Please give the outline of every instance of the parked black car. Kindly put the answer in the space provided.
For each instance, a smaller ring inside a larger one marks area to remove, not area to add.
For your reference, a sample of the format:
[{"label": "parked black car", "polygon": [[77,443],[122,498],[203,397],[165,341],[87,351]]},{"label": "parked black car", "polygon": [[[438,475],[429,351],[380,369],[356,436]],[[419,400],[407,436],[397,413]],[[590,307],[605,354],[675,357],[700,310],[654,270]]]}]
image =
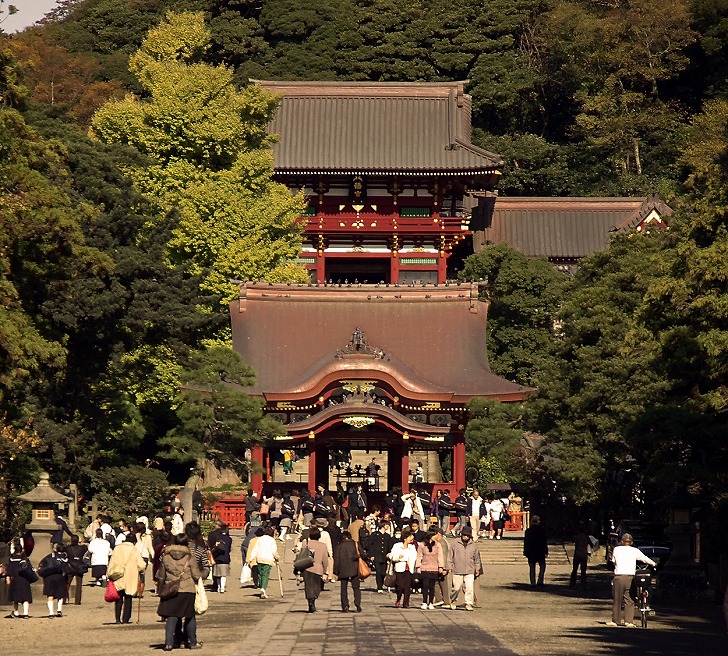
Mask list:
[{"label": "parked black car", "polygon": [[660,568],[669,557],[672,546],[671,541],[665,532],[668,525],[664,523],[633,519],[620,521],[615,530],[609,534],[606,546],[606,561],[609,566],[613,568],[612,557],[612,550],[621,543],[622,534],[627,533],[632,534],[633,546],[641,550],[644,554],[657,562]]}]

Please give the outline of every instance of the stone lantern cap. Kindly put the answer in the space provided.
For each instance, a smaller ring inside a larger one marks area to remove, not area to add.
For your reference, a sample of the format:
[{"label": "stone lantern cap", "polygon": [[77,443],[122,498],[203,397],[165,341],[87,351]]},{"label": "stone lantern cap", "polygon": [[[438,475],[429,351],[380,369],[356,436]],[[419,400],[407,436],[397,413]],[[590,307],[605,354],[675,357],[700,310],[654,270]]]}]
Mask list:
[{"label": "stone lantern cap", "polygon": [[17,497],[18,500],[34,503],[67,503],[71,498],[59,493],[50,486],[49,481],[49,474],[46,472],[42,472],[37,486],[26,494]]}]

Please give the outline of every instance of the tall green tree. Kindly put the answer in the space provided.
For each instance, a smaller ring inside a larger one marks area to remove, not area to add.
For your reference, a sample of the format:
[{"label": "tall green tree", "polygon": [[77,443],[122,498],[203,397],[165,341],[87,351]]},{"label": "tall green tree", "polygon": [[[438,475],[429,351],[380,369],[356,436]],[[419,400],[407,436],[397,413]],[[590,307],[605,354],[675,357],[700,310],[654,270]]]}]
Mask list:
[{"label": "tall green tree", "polygon": [[587,258],[564,293],[564,301],[559,315],[560,329],[554,344],[553,370],[542,378],[539,394],[528,405],[528,426],[546,436],[547,468],[570,499],[577,503],[604,502],[615,508],[629,505],[640,478],[635,448],[630,437],[631,428],[644,412],[664,398],[669,383],[655,371],[651,333],[639,325],[639,319],[644,297],[662,252],[662,235],[633,235],[617,237],[608,249]]},{"label": "tall green tree", "polygon": [[232,349],[218,346],[193,354],[182,376],[182,390],[179,395],[177,409],[180,424],[158,441],[162,450],[159,456],[178,462],[192,464],[202,470],[204,461],[211,461],[219,468],[231,469],[244,476],[248,473],[248,463],[245,458],[245,450],[252,445],[285,433],[284,427],[277,421],[262,415],[262,400],[247,395],[240,388],[254,384],[253,372]]},{"label": "tall green tree", "polygon": [[239,91],[233,83],[231,71],[223,66],[213,66],[198,61],[209,45],[210,35],[201,13],[169,14],[168,21],[150,31],[141,48],[130,60],[130,69],[148,94],[146,98],[128,97],[123,101],[109,103],[97,112],[93,120],[93,135],[107,143],[125,143],[151,158],[152,164],[131,170],[137,187],[150,198],[156,198],[162,211],[179,210],[181,220],[170,241],[169,256],[173,263],[184,263],[190,273],[204,276],[203,286],[226,299],[232,298],[230,278],[282,280],[306,278],[303,269],[291,265],[301,248],[301,230],[297,220],[303,208],[303,196],[292,197],[285,186],[272,182],[273,162],[266,129],[277,100],[255,85]]},{"label": "tall green tree", "polygon": [[566,278],[544,259],[530,259],[504,243],[485,247],[480,253],[468,257],[459,278],[466,280],[482,280],[481,296],[490,303],[488,321],[489,328],[487,345],[492,371],[524,385],[538,387],[549,368],[551,343],[554,335],[554,324],[559,311]]}]

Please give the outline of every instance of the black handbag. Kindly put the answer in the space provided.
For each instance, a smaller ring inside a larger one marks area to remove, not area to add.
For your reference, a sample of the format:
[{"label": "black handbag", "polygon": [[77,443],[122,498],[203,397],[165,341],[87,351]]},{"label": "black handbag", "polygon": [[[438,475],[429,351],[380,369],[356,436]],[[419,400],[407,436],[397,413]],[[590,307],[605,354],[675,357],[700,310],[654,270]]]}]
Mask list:
[{"label": "black handbag", "polygon": [[313,566],[314,560],[312,553],[308,547],[303,547],[294,561],[293,564],[294,571],[298,572],[306,570]]},{"label": "black handbag", "polygon": [[18,572],[18,576],[24,579],[32,584],[38,581],[39,577],[36,572],[27,560],[22,560],[19,566]]}]

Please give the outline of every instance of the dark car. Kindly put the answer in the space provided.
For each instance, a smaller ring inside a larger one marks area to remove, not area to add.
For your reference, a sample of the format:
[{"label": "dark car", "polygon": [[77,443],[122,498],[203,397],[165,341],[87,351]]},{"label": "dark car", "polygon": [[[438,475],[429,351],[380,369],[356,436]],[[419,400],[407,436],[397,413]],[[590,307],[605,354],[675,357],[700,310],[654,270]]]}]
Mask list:
[{"label": "dark car", "polygon": [[627,532],[633,536],[633,546],[641,550],[645,555],[654,560],[661,566],[669,557],[672,546],[671,541],[665,532],[667,525],[666,523],[641,520],[622,520],[609,535],[606,547],[606,559],[609,566],[613,567],[612,558],[613,549],[621,543],[622,535]]}]

